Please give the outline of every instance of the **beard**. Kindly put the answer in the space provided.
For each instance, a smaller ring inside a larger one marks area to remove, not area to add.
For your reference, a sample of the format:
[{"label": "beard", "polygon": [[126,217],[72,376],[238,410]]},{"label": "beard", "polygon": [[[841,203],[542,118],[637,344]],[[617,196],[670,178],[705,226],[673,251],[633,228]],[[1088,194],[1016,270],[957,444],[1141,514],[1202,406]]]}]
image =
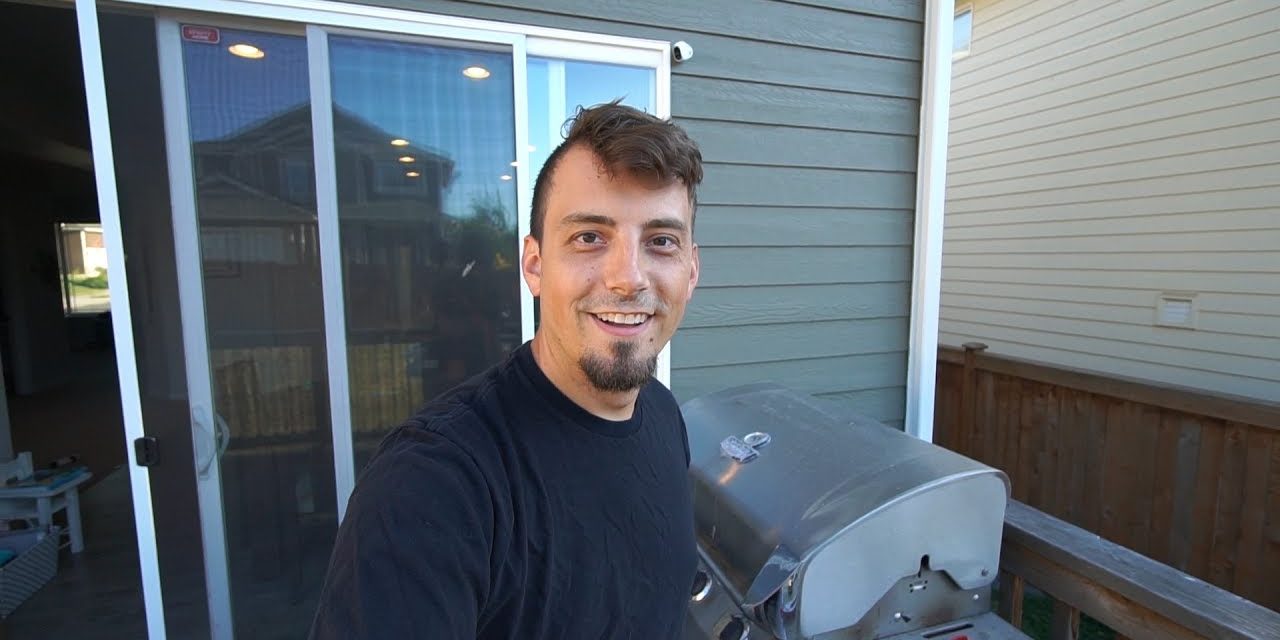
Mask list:
[{"label": "beard", "polygon": [[620,392],[638,389],[648,382],[656,373],[657,355],[646,358],[636,356],[637,344],[633,342],[618,341],[611,344],[612,358],[593,353],[582,355],[579,364],[588,380],[597,390],[607,392]]}]

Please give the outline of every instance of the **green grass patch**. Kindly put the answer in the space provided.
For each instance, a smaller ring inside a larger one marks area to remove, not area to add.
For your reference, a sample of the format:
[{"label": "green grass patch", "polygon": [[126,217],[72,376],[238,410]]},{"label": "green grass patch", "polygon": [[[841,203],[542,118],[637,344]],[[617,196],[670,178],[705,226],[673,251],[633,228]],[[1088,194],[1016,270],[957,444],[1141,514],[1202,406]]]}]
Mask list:
[{"label": "green grass patch", "polygon": [[[1053,616],[1053,599],[1039,592],[1029,591],[1023,597],[1022,632],[1035,640],[1048,640]],[[1113,640],[1117,636],[1113,630],[1087,615],[1081,614],[1079,640]],[[999,582],[993,587],[992,602],[999,602]]]},{"label": "green grass patch", "polygon": [[107,272],[105,268],[98,268],[96,274],[91,276],[87,275],[71,275],[67,277],[68,281],[73,285],[91,289],[108,289],[109,286]]}]

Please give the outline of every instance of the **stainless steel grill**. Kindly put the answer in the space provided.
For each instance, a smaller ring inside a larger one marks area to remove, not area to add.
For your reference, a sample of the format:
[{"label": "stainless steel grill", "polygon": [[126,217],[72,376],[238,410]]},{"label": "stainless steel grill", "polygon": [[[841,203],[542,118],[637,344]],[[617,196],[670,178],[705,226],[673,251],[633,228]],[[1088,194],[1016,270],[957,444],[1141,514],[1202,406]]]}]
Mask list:
[{"label": "stainless steel grill", "polygon": [[682,407],[689,432],[696,526],[701,567],[691,593],[685,639],[747,640],[760,638],[845,640],[883,638],[996,639],[1025,637],[990,612],[990,586],[997,572],[1008,481],[1003,473],[878,423],[776,385],[754,385],[722,391],[690,401]]}]

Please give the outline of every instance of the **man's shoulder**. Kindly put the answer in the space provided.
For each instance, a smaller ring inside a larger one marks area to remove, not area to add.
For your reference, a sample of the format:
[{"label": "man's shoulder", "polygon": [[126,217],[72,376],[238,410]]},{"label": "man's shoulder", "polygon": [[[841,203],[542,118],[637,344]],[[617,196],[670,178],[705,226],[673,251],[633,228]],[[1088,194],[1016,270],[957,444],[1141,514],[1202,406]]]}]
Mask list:
[{"label": "man's shoulder", "polygon": [[424,405],[389,435],[387,440],[402,439],[413,440],[442,438],[465,450],[474,448],[478,440],[483,441],[492,439],[494,428],[502,426],[494,423],[502,421],[501,401],[502,387],[511,383],[505,380],[499,365],[491,368],[443,394]]},{"label": "man's shoulder", "polygon": [[505,430],[501,396],[503,384],[509,384],[498,365],[476,376],[425,404],[417,412],[387,434],[368,466],[410,466],[417,460],[451,460],[457,465],[471,467],[470,471],[484,471],[492,461],[500,440],[499,433]]}]

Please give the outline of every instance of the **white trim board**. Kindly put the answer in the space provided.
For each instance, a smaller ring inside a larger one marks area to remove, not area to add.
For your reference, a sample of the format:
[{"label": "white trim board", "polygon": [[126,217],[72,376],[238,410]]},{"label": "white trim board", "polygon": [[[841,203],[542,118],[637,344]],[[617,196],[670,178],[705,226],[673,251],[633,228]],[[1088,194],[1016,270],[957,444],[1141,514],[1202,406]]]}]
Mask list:
[{"label": "white trim board", "polygon": [[917,179],[912,290],[906,395],[905,431],[921,439],[932,443],[935,392],[943,242],[946,164],[947,155],[953,31],[955,8],[954,0],[941,0],[927,3],[925,30]]},{"label": "white trim board", "polygon": [[416,25],[429,25],[475,31],[508,33],[547,39],[669,53],[669,42],[643,39],[444,15],[407,10],[321,0],[116,0],[118,3],[240,16],[334,27],[405,33],[413,33]]}]

